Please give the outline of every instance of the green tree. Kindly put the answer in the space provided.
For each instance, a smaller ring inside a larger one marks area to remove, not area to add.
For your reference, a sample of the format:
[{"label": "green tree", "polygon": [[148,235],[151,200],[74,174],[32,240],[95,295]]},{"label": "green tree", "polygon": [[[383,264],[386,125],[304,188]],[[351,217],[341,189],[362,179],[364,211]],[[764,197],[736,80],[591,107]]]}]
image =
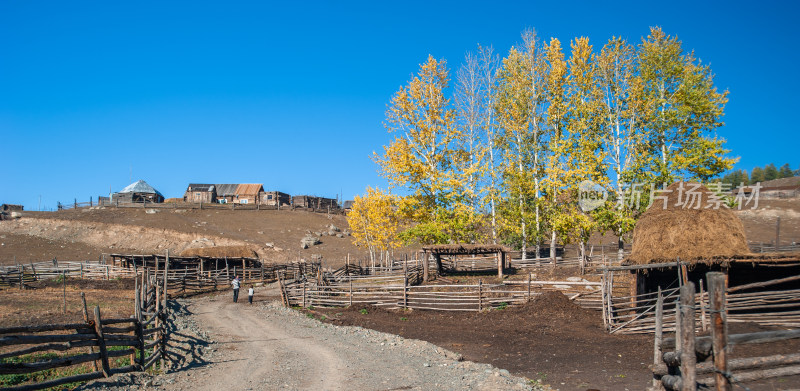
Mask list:
[{"label": "green tree", "polygon": [[752,169],[750,177],[750,184],[754,184],[756,183],[765,181],[765,170],[760,167],[756,167]]},{"label": "green tree", "polygon": [[654,27],[639,47],[638,58],[643,87],[644,98],[647,104],[643,127],[647,128],[650,147],[657,159],[652,159],[651,170],[657,182],[670,183],[676,178],[687,178],[708,179],[731,168],[735,160],[724,156],[729,151],[722,147],[724,140],[716,137],[714,130],[724,124],[721,120],[727,100],[727,91],[720,93],[714,85],[710,67],[697,60],[692,52],[684,53],[681,42],[675,37],[667,35],[659,27]]},{"label": "green tree", "polygon": [[789,164],[787,163],[782,166],[781,167],[779,171],[779,178],[783,178],[795,176]]},{"label": "green tree", "polygon": [[769,163],[771,164],[766,165],[764,169],[764,179],[768,181],[768,180],[772,180],[780,178],[779,177],[779,172],[774,163]]}]

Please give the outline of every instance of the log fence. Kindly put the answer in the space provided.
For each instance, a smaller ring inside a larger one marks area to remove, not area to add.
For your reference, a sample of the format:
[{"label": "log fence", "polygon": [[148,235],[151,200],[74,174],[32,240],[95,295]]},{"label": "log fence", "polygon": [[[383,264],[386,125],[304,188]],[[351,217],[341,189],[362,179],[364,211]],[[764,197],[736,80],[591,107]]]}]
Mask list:
[{"label": "log fence", "polygon": [[[731,287],[727,289],[726,299],[728,303],[728,322],[753,322],[767,326],[800,327],[800,289],[783,289],[787,282],[800,281],[800,276],[796,275]],[[614,281],[615,272],[626,271],[633,266],[616,266],[603,269],[602,304],[603,323],[610,333],[631,334],[654,333],[656,325],[656,300],[659,292],[651,292],[631,296],[628,288]],[[675,303],[680,293],[678,286],[662,290],[665,312],[662,326],[665,331],[674,331],[676,327]],[[703,280],[699,280],[698,293],[695,297],[699,317],[698,330],[708,330],[710,315],[708,305],[710,294],[704,285]],[[675,280],[674,286],[683,284],[681,276]],[[675,263],[663,265],[675,266]]]},{"label": "log fence", "polygon": [[[99,307],[94,307],[90,317],[84,303],[84,322],[0,328],[0,375],[31,374],[42,371],[55,370],[93,363],[93,371],[48,379],[37,383],[17,384],[2,389],[16,391],[45,389],[70,383],[81,382],[110,376],[114,374],[146,370],[161,362],[162,368],[167,355],[167,305],[161,286],[153,275],[148,278],[143,273],[140,285],[137,277],[134,301],[134,314],[129,318],[103,318]],[[46,354],[54,352],[64,352],[56,355]],[[112,360],[126,358],[130,361]]]},{"label": "log fence", "polygon": [[707,276],[711,336],[705,337],[696,337],[698,310],[705,311],[704,302],[697,300],[695,284],[689,281],[679,289],[679,300],[674,312],[677,319],[674,338],[663,338],[666,313],[673,312],[663,307],[669,300],[661,294],[657,296],[654,341],[653,382],[651,390],[671,390],[692,391],[713,386],[715,390],[731,390],[733,384],[786,376],[800,375],[800,354],[791,354],[729,359],[727,355],[731,346],[775,342],[800,338],[800,329],[784,330],[728,335],[727,331],[732,309],[728,300],[730,289],[726,289],[725,274],[711,271]]}]

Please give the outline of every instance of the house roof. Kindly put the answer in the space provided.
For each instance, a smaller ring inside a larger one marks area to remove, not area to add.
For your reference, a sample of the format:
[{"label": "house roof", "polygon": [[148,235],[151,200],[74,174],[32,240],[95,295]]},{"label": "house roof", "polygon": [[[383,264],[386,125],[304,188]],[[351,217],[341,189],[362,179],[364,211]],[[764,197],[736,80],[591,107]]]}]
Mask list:
[{"label": "house roof", "polygon": [[236,190],[236,194],[241,195],[257,195],[261,192],[263,192],[263,186],[260,184],[239,184]]},{"label": "house roof", "polygon": [[193,183],[188,185],[187,191],[194,192],[213,192],[215,189],[215,185],[211,184],[197,184]]},{"label": "house roof", "polygon": [[236,191],[239,185],[237,184],[216,184],[217,194],[217,195],[222,197],[227,196],[232,196],[237,194]]},{"label": "house roof", "polygon": [[122,189],[119,193],[146,193],[157,194],[163,197],[163,195],[150,185],[143,180],[139,180],[131,184]]}]

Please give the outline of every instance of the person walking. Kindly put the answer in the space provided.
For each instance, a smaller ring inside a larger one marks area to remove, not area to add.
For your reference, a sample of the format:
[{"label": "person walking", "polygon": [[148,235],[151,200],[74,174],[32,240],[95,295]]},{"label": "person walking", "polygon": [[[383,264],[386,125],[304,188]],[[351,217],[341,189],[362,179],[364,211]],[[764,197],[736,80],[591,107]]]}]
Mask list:
[{"label": "person walking", "polygon": [[238,275],[232,280],[231,284],[233,288],[233,302],[236,303],[238,302],[238,297],[240,286],[240,281]]},{"label": "person walking", "polygon": [[248,290],[248,301],[251,306],[253,302],[254,290],[253,285],[251,285]]}]

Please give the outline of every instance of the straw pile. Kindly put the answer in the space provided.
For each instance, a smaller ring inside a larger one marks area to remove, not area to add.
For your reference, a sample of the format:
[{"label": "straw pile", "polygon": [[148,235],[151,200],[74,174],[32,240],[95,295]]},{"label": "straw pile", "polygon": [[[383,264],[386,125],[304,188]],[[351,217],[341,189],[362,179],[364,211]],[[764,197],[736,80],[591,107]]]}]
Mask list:
[{"label": "straw pile", "polygon": [[732,211],[723,205],[714,210],[714,205],[719,205],[718,198],[704,186],[694,183],[677,183],[671,184],[664,193],[657,194],[654,203],[642,216],[636,224],[633,235],[633,243],[631,255],[626,259],[626,264],[644,264],[664,262],[675,262],[679,257],[681,261],[711,263],[720,260],[751,255],[745,237],[742,222]]}]

